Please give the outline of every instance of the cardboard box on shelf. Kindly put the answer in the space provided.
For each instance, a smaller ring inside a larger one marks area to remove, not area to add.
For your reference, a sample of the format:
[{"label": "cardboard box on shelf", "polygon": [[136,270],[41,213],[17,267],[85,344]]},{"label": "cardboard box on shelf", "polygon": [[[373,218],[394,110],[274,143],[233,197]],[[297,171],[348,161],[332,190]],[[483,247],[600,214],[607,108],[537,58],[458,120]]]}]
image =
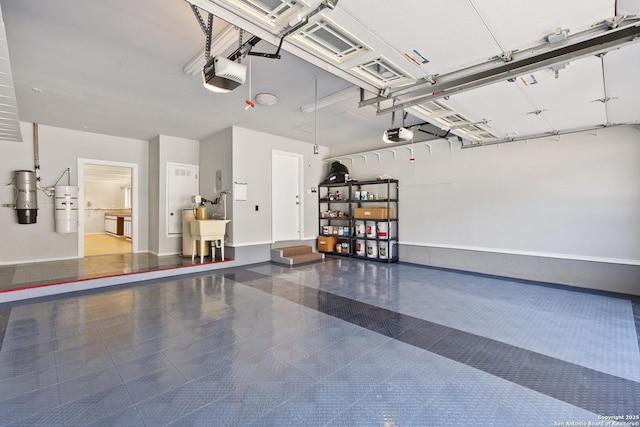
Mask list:
[{"label": "cardboard box on shelf", "polygon": [[321,252],[334,252],[335,250],[335,246],[337,242],[337,238],[336,237],[326,236],[319,236],[317,240],[318,250]]},{"label": "cardboard box on shelf", "polygon": [[355,208],[354,218],[363,219],[385,219],[394,218],[394,213],[393,208],[389,208],[389,210],[386,208]]}]

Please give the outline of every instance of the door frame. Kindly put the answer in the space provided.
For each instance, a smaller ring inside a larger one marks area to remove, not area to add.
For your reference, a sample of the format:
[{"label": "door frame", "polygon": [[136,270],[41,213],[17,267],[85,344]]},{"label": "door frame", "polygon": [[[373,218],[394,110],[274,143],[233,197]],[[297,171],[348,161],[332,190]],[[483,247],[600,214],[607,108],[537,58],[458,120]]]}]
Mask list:
[{"label": "door frame", "polygon": [[78,258],[84,258],[84,211],[85,205],[84,182],[84,165],[91,165],[111,166],[126,167],[131,169],[132,187],[132,237],[132,253],[139,253],[139,235],[138,231],[139,221],[139,183],[138,164],[92,159],[78,158],[77,162],[78,178],[78,203],[79,207],[78,218]]},{"label": "door frame", "polygon": [[272,149],[271,174],[271,202],[272,206],[271,213],[271,239],[272,243],[276,243],[275,236],[275,223],[274,219],[275,217],[274,212],[275,208],[274,197],[275,190],[273,187],[273,181],[274,167],[273,169],[274,158],[276,155],[295,158],[297,160],[298,172],[297,180],[299,201],[298,210],[299,232],[298,240],[302,240],[304,235],[304,196],[303,192],[304,186],[304,155],[296,153]]}]

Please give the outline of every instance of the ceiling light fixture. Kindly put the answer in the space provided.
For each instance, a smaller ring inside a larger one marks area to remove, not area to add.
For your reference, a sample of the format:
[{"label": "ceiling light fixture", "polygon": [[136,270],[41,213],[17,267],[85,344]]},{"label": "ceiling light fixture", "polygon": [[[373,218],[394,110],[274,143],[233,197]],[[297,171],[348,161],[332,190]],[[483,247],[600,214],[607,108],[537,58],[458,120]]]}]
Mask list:
[{"label": "ceiling light fixture", "polygon": [[271,106],[276,104],[278,100],[277,96],[273,94],[267,93],[260,93],[255,96],[255,100],[259,105],[266,106]]},{"label": "ceiling light fixture", "polygon": [[359,88],[352,86],[327,96],[320,99],[317,99],[300,107],[300,110],[304,113],[308,113],[316,111],[318,109],[324,108],[335,104],[348,99],[359,93]]},{"label": "ceiling light fixture", "polygon": [[[221,55],[238,41],[238,30],[235,26],[229,25],[226,29],[225,28],[211,45],[211,57]],[[200,74],[206,62],[205,57],[205,49],[202,49],[202,51],[188,62],[183,68],[184,73],[190,76],[194,76]]]}]

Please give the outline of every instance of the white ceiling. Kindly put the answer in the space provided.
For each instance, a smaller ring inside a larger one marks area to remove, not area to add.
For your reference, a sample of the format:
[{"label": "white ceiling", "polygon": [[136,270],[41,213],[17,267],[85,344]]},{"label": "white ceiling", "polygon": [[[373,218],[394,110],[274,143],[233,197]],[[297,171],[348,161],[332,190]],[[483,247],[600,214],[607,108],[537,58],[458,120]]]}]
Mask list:
[{"label": "white ceiling", "polygon": [[[299,107],[313,101],[316,77],[319,98],[355,85],[367,88],[366,99],[375,96],[378,90],[430,76],[438,80],[457,73],[467,67],[489,67],[503,63],[493,59],[511,51],[523,52],[545,43],[545,37],[560,28],[569,30],[570,37],[617,15],[637,14],[640,10],[640,0],[618,0],[599,0],[545,0],[507,4],[493,0],[434,1],[395,0],[391,10],[384,0],[340,0],[335,10],[326,9],[309,22],[324,18],[362,44],[361,53],[337,62],[310,50],[293,35],[286,38],[281,60],[247,56],[242,63],[250,66],[250,81],[228,94],[215,94],[203,89],[201,76],[187,76],[182,67],[204,47],[205,38],[188,3],[183,0],[157,0],[152,3],[126,0],[1,0],[19,116],[22,121],[146,140],[158,134],[199,140],[231,125],[235,125],[345,150],[347,146],[376,148],[381,145],[382,132],[393,125],[391,114],[377,115],[375,106],[358,107],[358,90],[349,98],[315,113],[302,113]],[[514,82],[503,81],[452,95],[425,106],[449,109],[469,123],[482,122],[480,129],[500,139],[619,123],[640,123],[640,83],[636,77],[640,64],[640,42],[597,56],[572,61],[555,75],[549,68],[535,71]],[[275,44],[280,33],[288,28],[291,16],[274,24],[247,12],[246,5],[251,3],[270,8],[286,0],[193,0],[194,4],[215,13],[215,34],[225,27],[221,17]],[[409,80],[380,85],[355,72],[354,67],[381,57]],[[244,109],[251,88],[251,97],[260,92],[271,92],[280,98],[276,106]],[[428,120],[442,128],[447,123],[408,108],[407,126]],[[305,14],[318,5],[320,0],[293,1]],[[275,46],[262,40],[253,51],[274,52]],[[414,49],[430,61],[420,65],[407,60],[405,52],[420,61]],[[385,101],[380,108],[390,107],[392,101]],[[401,125],[399,116],[392,127]]]},{"label": "white ceiling", "polygon": [[131,168],[125,167],[107,165],[91,164],[85,164],[83,172],[84,182],[91,182],[117,184],[130,187],[132,184],[132,172]]}]

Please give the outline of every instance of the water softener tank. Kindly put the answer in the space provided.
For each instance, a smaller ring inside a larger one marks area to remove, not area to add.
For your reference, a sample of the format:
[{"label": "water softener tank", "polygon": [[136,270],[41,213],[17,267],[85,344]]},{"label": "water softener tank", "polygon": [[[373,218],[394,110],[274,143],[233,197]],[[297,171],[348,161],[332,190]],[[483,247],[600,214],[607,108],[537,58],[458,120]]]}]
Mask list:
[{"label": "water softener tank", "polygon": [[36,223],[37,210],[36,176],[35,172],[26,170],[18,170],[20,171],[15,171],[14,184],[16,192],[16,197],[15,208],[17,212],[19,224],[29,224]]},{"label": "water softener tank", "polygon": [[78,226],[78,187],[74,186],[55,186],[55,218],[56,232],[61,233],[73,233],[77,232]]}]

